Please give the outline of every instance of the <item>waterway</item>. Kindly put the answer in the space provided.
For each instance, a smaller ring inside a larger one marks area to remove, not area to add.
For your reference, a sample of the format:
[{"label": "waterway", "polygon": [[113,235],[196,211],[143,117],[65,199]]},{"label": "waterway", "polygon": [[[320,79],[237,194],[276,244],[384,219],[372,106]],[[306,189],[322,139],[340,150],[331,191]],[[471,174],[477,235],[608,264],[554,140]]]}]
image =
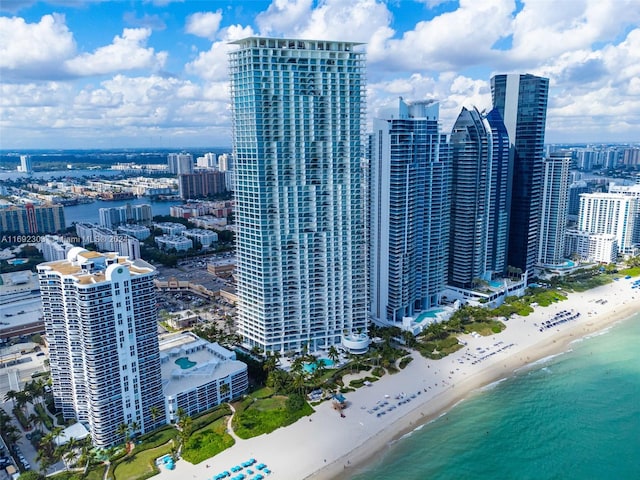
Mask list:
[{"label": "waterway", "polygon": [[98,200],[88,204],[81,204],[64,207],[65,221],[68,228],[74,223],[99,223],[99,208],[121,207],[129,204],[133,205],[146,204],[151,205],[153,216],[160,215],[169,215],[171,206],[183,204],[183,201],[164,201],[154,200],[144,197],[138,197],[133,199],[110,201]]}]

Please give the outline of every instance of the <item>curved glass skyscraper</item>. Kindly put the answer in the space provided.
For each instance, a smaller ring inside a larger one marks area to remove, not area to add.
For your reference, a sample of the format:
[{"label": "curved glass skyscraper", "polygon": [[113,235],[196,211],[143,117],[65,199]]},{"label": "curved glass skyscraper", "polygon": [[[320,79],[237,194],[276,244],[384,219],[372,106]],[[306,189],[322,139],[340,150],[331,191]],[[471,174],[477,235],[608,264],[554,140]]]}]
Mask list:
[{"label": "curved glass skyscraper", "polygon": [[507,133],[499,113],[494,110],[486,117],[476,110],[463,108],[453,127],[450,139],[450,147],[452,160],[451,201],[451,226],[448,277],[448,284],[462,288],[472,288],[479,280],[490,280],[495,275],[502,276],[505,270],[508,223],[508,175],[509,147]]}]

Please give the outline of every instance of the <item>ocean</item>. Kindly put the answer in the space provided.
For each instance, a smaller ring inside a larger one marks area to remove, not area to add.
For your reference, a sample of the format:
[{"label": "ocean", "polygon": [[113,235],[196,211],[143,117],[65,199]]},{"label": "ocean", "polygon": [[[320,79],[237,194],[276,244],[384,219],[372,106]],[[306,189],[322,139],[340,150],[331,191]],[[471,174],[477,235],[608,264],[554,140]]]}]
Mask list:
[{"label": "ocean", "polygon": [[516,480],[577,479],[640,479],[640,314],[600,333],[573,343],[569,351],[518,371],[514,376],[476,393],[436,420],[415,430],[392,444],[365,467],[357,471],[349,480],[413,480],[512,479]]}]

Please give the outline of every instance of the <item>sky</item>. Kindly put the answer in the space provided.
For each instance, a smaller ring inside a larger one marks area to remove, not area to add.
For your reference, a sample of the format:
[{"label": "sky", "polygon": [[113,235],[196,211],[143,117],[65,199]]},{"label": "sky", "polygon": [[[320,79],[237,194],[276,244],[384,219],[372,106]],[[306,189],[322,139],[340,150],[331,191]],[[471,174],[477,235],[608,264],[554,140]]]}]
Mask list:
[{"label": "sky", "polygon": [[396,102],[400,96],[407,100],[437,99],[440,103],[440,115],[443,132],[449,132],[462,106],[490,109],[490,76],[502,73],[529,73],[550,78],[546,143],[640,142],[640,5],[638,0],[234,0],[129,0],[113,1],[91,0],[0,0],[0,149],[147,148],[227,147],[232,145],[227,53],[235,47],[228,42],[250,36],[361,41],[367,56],[367,113],[369,123],[380,107]]}]

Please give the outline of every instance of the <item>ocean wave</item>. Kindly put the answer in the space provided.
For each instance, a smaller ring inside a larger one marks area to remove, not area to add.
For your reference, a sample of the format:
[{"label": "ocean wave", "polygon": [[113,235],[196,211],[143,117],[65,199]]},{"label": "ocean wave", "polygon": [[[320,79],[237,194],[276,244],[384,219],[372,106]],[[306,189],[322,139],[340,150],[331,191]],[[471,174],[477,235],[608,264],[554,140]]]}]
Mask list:
[{"label": "ocean wave", "polygon": [[500,379],[489,384],[479,388],[479,391],[483,392],[492,390],[495,388],[500,384],[509,379],[506,377],[501,379]]},{"label": "ocean wave", "polygon": [[[412,430],[404,434],[400,437],[387,443],[390,446],[404,439],[408,438],[412,436],[414,432],[421,431],[419,430],[423,429],[426,424],[422,423],[417,426]],[[436,420],[435,419],[428,422],[426,423],[431,423]]]},{"label": "ocean wave", "polygon": [[535,361],[525,365],[513,371],[517,373],[521,371],[527,371],[539,365],[547,363],[556,358],[565,354],[573,351],[572,349],[568,349],[568,350],[555,354],[547,356]]},{"label": "ocean wave", "polygon": [[610,327],[604,329],[585,336],[583,338],[584,340],[593,338],[604,335],[609,333],[611,329]]}]

